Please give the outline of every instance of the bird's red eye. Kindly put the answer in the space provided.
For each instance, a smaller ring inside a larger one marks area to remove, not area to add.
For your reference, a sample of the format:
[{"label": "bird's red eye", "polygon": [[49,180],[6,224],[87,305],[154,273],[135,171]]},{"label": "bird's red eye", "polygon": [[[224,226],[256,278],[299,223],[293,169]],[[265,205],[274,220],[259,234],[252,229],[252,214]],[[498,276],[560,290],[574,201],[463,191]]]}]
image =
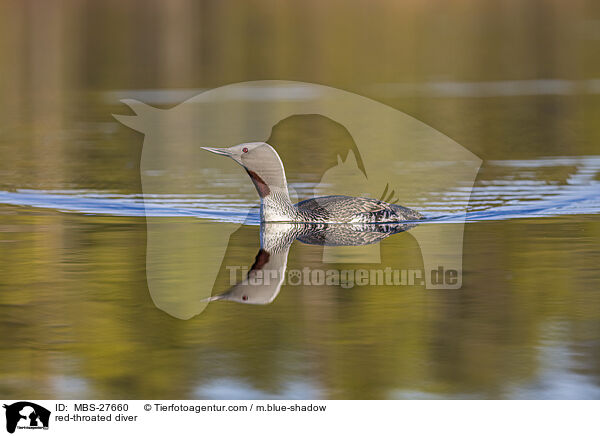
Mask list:
[{"label": "bird's red eye", "polygon": [[248,300],[248,296],[247,295],[243,295],[242,298],[243,301],[247,301]]},{"label": "bird's red eye", "polygon": [[242,149],[243,153],[247,153],[248,152],[248,148],[245,147]]}]

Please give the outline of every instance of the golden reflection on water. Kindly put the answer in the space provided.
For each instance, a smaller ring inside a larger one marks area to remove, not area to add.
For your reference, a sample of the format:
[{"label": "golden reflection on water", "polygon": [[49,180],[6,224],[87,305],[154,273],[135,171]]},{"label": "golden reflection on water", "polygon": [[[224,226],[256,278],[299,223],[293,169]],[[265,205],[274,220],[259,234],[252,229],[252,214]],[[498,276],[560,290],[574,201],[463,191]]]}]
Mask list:
[{"label": "golden reflection on water", "polygon": [[[107,218],[6,209],[2,216],[2,287],[0,306],[2,329],[12,333],[3,336],[0,387],[4,396],[128,398],[163,397],[181,398],[220,397],[219,384],[234,383],[233,396],[272,396],[342,398],[438,397],[533,398],[548,396],[595,397],[600,374],[595,333],[600,325],[597,272],[598,254],[594,241],[600,230],[594,217],[537,219],[474,223],[466,226],[464,286],[462,290],[425,291],[421,286],[358,286],[347,290],[337,286],[284,286],[272,305],[251,306],[219,301],[211,303],[200,316],[182,322],[155,308],[148,292],[145,275],[145,224],[141,218]],[[401,256],[418,248],[409,233],[400,233],[382,242],[382,263],[421,269],[420,260]],[[258,226],[243,227],[233,235],[229,264],[251,265],[258,248]],[[290,252],[288,269],[331,267],[321,264],[322,247],[294,243]],[[553,391],[543,383],[556,358],[567,362],[554,377],[565,377],[564,391]],[[218,293],[228,277],[227,273],[217,280],[214,293]],[[371,266],[347,264],[335,268],[367,268]],[[294,382],[301,387],[289,391]]]}]

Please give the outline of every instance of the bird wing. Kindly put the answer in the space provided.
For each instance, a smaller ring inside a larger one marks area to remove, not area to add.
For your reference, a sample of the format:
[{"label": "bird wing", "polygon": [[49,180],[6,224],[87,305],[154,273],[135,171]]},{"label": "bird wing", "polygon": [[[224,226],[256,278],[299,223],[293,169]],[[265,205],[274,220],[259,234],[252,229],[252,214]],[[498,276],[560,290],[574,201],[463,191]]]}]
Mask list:
[{"label": "bird wing", "polygon": [[333,196],[318,197],[302,201],[296,205],[301,212],[304,211],[312,216],[316,216],[325,218],[334,217],[339,222],[360,222],[364,223],[393,222],[408,220],[420,219],[423,217],[417,212],[399,205],[387,203],[383,201],[370,198],[335,195]]}]

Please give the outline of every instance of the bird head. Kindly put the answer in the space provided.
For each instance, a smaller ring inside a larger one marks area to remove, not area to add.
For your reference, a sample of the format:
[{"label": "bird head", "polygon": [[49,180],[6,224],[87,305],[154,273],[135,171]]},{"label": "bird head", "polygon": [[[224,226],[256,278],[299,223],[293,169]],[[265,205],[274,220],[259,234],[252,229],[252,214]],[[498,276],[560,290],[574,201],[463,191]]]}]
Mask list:
[{"label": "bird head", "polygon": [[270,145],[264,142],[252,142],[240,144],[227,148],[200,147],[203,149],[219,155],[229,157],[245,168],[248,174],[254,183],[261,198],[270,194],[272,190],[283,190],[287,195],[287,183],[282,162],[274,148]]}]

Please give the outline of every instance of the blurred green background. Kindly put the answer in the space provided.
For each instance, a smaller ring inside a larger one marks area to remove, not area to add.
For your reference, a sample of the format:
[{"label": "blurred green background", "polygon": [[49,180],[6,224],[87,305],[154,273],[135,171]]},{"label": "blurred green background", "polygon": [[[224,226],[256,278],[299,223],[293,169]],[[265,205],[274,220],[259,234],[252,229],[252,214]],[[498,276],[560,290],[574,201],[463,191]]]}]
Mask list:
[{"label": "blurred green background", "polygon": [[[7,205],[0,208],[0,398],[600,398],[600,288],[597,214],[474,223],[466,226],[463,289],[459,291],[426,291],[421,288],[284,288],[274,304],[258,308],[230,303],[211,304],[201,316],[188,321],[173,319],[153,306],[145,279],[146,226],[144,218],[95,216]],[[204,89],[250,80],[279,79],[319,83],[370,97],[415,117],[469,149],[485,161],[478,183],[496,177],[486,161],[600,154],[600,3],[589,1],[514,0],[376,1],[20,1],[2,0],[0,12],[0,189],[97,190],[124,194],[141,192],[139,166],[143,136],[117,123],[110,114],[130,112],[118,99],[132,96],[155,106],[171,107]],[[406,256],[415,242],[400,234],[383,243],[390,258],[418,268],[421,261]],[[250,265],[258,248],[258,227],[246,227],[232,261]],[[294,245],[290,254],[290,269],[318,262],[320,252],[313,247]],[[564,183],[571,172],[563,167],[536,174],[537,181]],[[286,164],[291,181],[302,181],[306,161]]]}]

